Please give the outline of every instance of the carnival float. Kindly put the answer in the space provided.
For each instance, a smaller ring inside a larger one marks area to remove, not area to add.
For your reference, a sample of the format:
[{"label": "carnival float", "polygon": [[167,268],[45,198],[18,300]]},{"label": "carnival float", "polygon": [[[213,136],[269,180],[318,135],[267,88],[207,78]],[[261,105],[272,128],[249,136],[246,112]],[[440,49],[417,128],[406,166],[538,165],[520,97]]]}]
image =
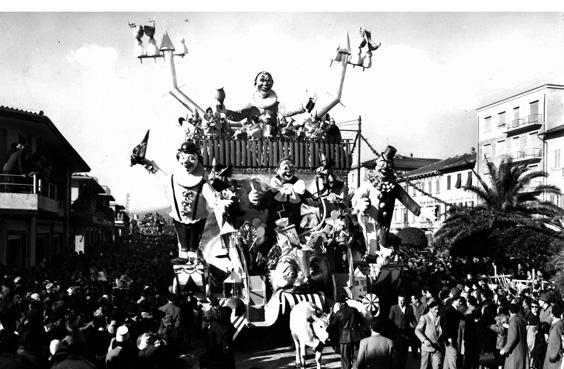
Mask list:
[{"label": "carnival float", "polygon": [[166,187],[179,245],[178,257],[173,261],[174,277],[173,288],[176,292],[191,291],[202,298],[212,295],[223,297],[224,303],[234,306],[240,322],[256,326],[270,326],[300,301],[309,301],[323,309],[344,292],[367,311],[379,309],[377,286],[398,278],[399,271],[387,268],[393,250],[386,241],[396,199],[417,215],[420,208],[397,183],[393,170],[394,148],[389,146],[378,156],[374,173],[351,194],[345,179],[351,168],[355,147],[360,168],[360,117],[354,140],[342,139],[337,123],[328,114],[341,100],[348,65],[364,70],[371,68],[373,52],[381,45],[373,41],[369,30],[361,28],[357,52],[353,53],[347,33],[345,46],[339,46],[331,64],[337,64],[341,78],[330,102],[320,106],[314,97],[310,97],[299,106],[289,109],[281,105],[274,88],[274,77],[267,71],[258,72],[254,80],[254,91],[247,104],[240,107],[228,107],[226,103],[227,89],[217,88],[214,107],[203,109],[177,86],[174,58],[187,55],[186,44],[174,45],[165,31],[159,47],[155,40],[155,21],[146,25],[129,24],[134,32],[136,53],[139,60],[162,58],[170,68],[172,79],[170,94],[189,111],[186,117],[179,118],[185,141],[176,152],[177,166],[171,173],[166,173],[153,161],[146,157],[149,132],[131,154],[131,165],[139,164],[160,178]]}]

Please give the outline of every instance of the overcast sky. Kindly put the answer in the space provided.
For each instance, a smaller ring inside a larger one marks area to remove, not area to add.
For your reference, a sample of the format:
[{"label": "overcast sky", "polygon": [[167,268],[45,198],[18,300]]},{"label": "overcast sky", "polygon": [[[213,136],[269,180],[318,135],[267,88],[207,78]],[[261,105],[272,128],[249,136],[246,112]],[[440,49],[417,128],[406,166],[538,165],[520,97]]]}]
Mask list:
[{"label": "overcast sky", "polygon": [[[184,92],[204,108],[212,104],[214,89],[223,85],[227,94],[226,105],[233,109],[245,103],[250,95],[254,77],[261,70],[271,71],[275,89],[282,104],[291,107],[304,100],[308,94],[316,93],[321,103],[336,91],[339,69],[328,65],[338,45],[344,43],[348,31],[353,50],[360,40],[357,28],[365,25],[382,45],[373,55],[373,68],[364,71],[349,68],[342,98],[343,105],[330,112],[338,122],[362,117],[364,136],[381,152],[387,144],[394,145],[400,154],[441,158],[469,152],[476,143],[477,133],[476,108],[545,83],[564,84],[564,16],[560,13],[503,12],[491,13],[362,12],[346,13],[182,13],[0,13],[0,84],[0,104],[33,111],[43,110],[92,168],[91,174],[110,187],[117,200],[123,204],[126,193],[131,193],[130,208],[135,210],[159,207],[166,203],[159,186],[141,167],[129,168],[129,154],[147,130],[151,129],[148,155],[170,169],[177,148],[183,137],[176,119],[187,112],[167,93],[170,83],[169,68],[161,61],[137,61],[133,54],[134,39],[128,21],[145,24],[151,15],[157,19],[157,42],[166,28],[174,42],[185,37],[190,55],[176,61],[178,81]],[[363,152],[363,158],[370,158],[369,151]]]}]

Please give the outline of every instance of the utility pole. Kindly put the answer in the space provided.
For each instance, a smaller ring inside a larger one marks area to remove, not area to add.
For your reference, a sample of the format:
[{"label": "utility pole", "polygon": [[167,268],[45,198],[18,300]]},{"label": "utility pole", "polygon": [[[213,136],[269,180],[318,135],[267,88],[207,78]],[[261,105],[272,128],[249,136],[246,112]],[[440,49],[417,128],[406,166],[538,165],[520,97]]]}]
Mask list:
[{"label": "utility pole", "polygon": [[360,185],[361,165],[361,143],[362,139],[361,126],[362,125],[361,116],[359,116],[358,121],[358,131],[357,135],[358,139],[357,158],[357,189]]}]

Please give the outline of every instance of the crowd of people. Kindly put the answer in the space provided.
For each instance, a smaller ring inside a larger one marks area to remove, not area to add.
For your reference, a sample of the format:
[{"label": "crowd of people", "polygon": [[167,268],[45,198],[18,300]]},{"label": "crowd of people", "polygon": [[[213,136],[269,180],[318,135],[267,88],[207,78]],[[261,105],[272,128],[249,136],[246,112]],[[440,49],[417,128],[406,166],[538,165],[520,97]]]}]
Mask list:
[{"label": "crowd of people", "polygon": [[230,322],[231,308],[219,306],[217,299],[199,301],[190,293],[179,295],[171,294],[168,287],[172,279],[170,261],[176,245],[172,237],[166,245],[163,241],[139,240],[126,244],[103,247],[86,255],[78,254],[70,256],[58,263],[47,266],[42,263],[33,268],[19,269],[3,267],[1,271],[0,312],[0,368],[99,368],[191,368],[197,359],[191,353],[195,339],[207,348],[202,358],[202,368],[229,368],[234,366],[231,344],[234,329]]},{"label": "crowd of people", "polygon": [[[235,330],[230,321],[231,309],[220,305],[214,296],[200,301],[189,292],[179,296],[168,292],[172,271],[169,264],[176,247],[172,236],[164,245],[161,236],[158,241],[148,238],[91,250],[88,255],[78,254],[60,260],[58,264],[44,265],[23,269],[2,267],[0,299],[0,368],[188,368],[198,361],[201,368],[235,368],[232,338]],[[445,257],[433,267],[417,268],[416,263],[427,254],[414,251],[406,262],[402,290],[393,306],[376,311],[369,325],[356,309],[347,305],[347,297],[337,298],[338,311],[333,315],[328,329],[335,351],[341,355],[341,368],[405,368],[410,354],[421,362],[422,368],[561,368],[564,328],[562,321],[564,311],[561,296],[546,283],[529,283],[529,288],[517,289],[474,274],[462,274],[463,268],[454,267],[455,261]],[[195,340],[205,345],[205,353],[197,358],[191,355]]]},{"label": "crowd of people", "polygon": [[[341,367],[347,369],[352,368],[354,347],[360,347],[354,368],[405,368],[410,351],[414,359],[420,360],[420,369],[493,368],[517,369],[526,368],[561,368],[562,362],[564,331],[563,318],[564,304],[558,292],[549,288],[547,283],[537,283],[530,281],[529,286],[518,291],[511,286],[492,283],[491,279],[468,274],[464,277],[459,276],[452,282],[420,285],[429,280],[419,280],[420,289],[412,286],[410,293],[400,293],[395,304],[387,311],[377,311],[372,321],[370,338],[365,338],[370,330],[366,323],[357,312],[346,314],[349,319],[338,318],[336,324],[329,325],[341,356]],[[346,298],[340,298],[341,305],[346,304]]]},{"label": "crowd of people", "polygon": [[327,114],[322,119],[310,116],[301,122],[289,117],[274,117],[267,113],[252,116],[242,121],[241,125],[236,128],[224,113],[215,112],[209,107],[202,118],[197,111],[186,118],[179,118],[179,124],[184,128],[187,139],[192,140],[219,138],[224,139],[270,139],[277,138],[297,140],[323,140],[327,142],[341,142],[341,132],[334,119]]}]

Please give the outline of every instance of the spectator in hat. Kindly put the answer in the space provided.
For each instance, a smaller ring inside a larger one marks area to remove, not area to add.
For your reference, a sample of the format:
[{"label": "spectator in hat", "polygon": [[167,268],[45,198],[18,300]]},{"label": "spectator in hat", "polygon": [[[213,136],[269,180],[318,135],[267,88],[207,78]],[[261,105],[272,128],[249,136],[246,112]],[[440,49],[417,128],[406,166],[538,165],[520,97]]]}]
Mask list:
[{"label": "spectator in hat", "polygon": [[181,310],[177,303],[177,295],[173,293],[169,293],[167,297],[167,303],[159,307],[158,309],[162,315],[159,331],[159,334],[171,345],[177,347],[180,343],[182,325],[181,316]]},{"label": "spectator in hat", "polygon": [[[510,314],[507,341],[503,348],[500,351],[500,356],[506,356],[504,364],[504,369],[529,369],[529,358],[526,337],[526,324],[523,318],[518,314],[520,309],[517,304],[511,304],[509,308]],[[559,364],[557,368],[561,368]],[[562,347],[560,342],[560,347]]]},{"label": "spectator in hat", "polygon": [[562,316],[564,311],[563,305],[559,303],[552,306],[552,314],[553,316],[549,332],[547,343],[547,348],[544,360],[543,369],[560,369],[562,364],[562,354],[563,346],[562,339],[564,336],[564,324],[562,320]]},{"label": "spectator in hat", "polygon": [[421,317],[415,330],[416,337],[421,341],[421,369],[429,369],[427,368],[437,369],[441,368],[443,361],[443,351],[441,345],[443,331],[440,323],[439,310],[439,305],[437,301],[432,301],[429,305],[429,311]]},{"label": "spectator in hat", "polygon": [[352,307],[347,304],[348,297],[346,295],[342,295],[337,298],[339,310],[333,315],[328,328],[328,332],[335,332],[335,334],[338,338],[339,346],[339,352],[341,359],[341,368],[346,369],[352,368],[353,356],[355,348],[363,337],[362,332],[363,319],[358,310]]},{"label": "spectator in hat", "polygon": [[541,295],[539,299],[539,305],[541,309],[539,313],[539,318],[541,322],[545,322],[551,325],[553,317],[551,304],[552,300],[552,295],[547,292]]},{"label": "spectator in hat", "polygon": [[371,322],[371,336],[364,338],[360,341],[357,361],[356,365],[358,369],[366,369],[370,368],[389,369],[394,368],[395,349],[393,341],[383,336],[385,322],[384,324],[378,317]]},{"label": "spectator in hat", "polygon": [[106,369],[133,369],[137,367],[136,362],[136,353],[135,348],[130,338],[128,326],[122,325],[116,330],[116,335],[112,340],[106,356]]},{"label": "spectator in hat", "polygon": [[212,322],[206,336],[206,351],[200,358],[200,368],[217,369],[234,369],[235,365],[233,349],[233,336],[235,332],[235,327],[230,323],[231,308],[227,307],[221,307],[219,310],[219,318]]},{"label": "spectator in hat", "polygon": [[445,348],[444,369],[457,369],[457,365],[459,350],[458,334],[462,315],[459,310],[466,302],[464,298],[460,296],[454,297],[451,303],[444,311],[442,315],[442,320],[443,330],[445,337]]}]

